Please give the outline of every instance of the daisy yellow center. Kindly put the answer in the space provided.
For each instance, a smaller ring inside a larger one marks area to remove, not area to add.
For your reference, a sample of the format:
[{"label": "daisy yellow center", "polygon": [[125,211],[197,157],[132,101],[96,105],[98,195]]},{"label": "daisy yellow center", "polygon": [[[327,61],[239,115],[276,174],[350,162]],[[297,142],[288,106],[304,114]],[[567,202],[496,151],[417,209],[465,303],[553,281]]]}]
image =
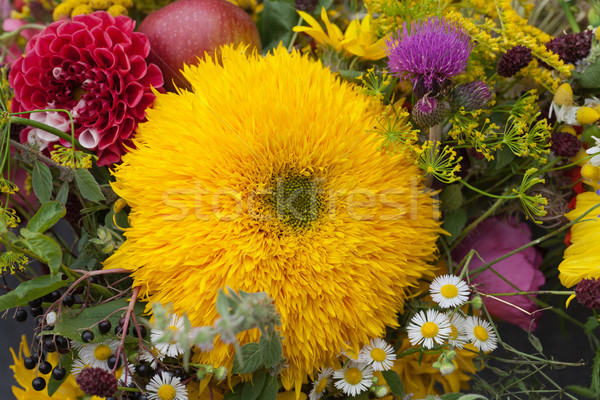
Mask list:
[{"label": "daisy yellow center", "polygon": [[94,351],[94,356],[97,360],[104,361],[108,359],[111,356],[112,352],[110,347],[102,344],[97,346],[96,347]]},{"label": "daisy yellow center", "polygon": [[438,333],[439,329],[437,325],[433,322],[430,321],[425,323],[421,326],[421,334],[426,338],[434,338]]},{"label": "daisy yellow center", "polygon": [[458,290],[456,286],[451,284],[446,284],[441,287],[441,294],[446,298],[453,298],[457,296],[458,294]]},{"label": "daisy yellow center", "polygon": [[361,370],[357,368],[353,367],[354,368],[349,368],[345,373],[344,378],[348,383],[352,385],[356,385],[360,383],[362,380],[363,376]]},{"label": "daisy yellow center", "polygon": [[322,393],[326,388],[328,380],[327,378],[322,378],[318,383],[315,389],[316,393]]},{"label": "daisy yellow center", "polygon": [[273,180],[274,181],[269,201],[276,214],[278,219],[294,229],[299,229],[309,227],[312,222],[318,219],[322,210],[323,200],[319,190],[318,179],[308,176],[293,174],[289,174],[284,177],[278,177]]},{"label": "daisy yellow center", "polygon": [[382,362],[386,360],[387,356],[386,352],[383,350],[379,348],[373,348],[370,353],[372,359],[377,362]]},{"label": "daisy yellow center", "polygon": [[450,328],[451,328],[451,332],[449,336],[451,338],[449,339],[456,340],[458,337],[458,332],[457,328],[453,325],[451,325]]},{"label": "daisy yellow center", "polygon": [[166,384],[160,387],[157,394],[159,400],[173,400],[176,395],[176,391],[175,389],[172,385]]},{"label": "daisy yellow center", "polygon": [[487,331],[484,327],[478,325],[474,327],[473,332],[474,336],[480,341],[485,341],[488,339],[489,335]]}]

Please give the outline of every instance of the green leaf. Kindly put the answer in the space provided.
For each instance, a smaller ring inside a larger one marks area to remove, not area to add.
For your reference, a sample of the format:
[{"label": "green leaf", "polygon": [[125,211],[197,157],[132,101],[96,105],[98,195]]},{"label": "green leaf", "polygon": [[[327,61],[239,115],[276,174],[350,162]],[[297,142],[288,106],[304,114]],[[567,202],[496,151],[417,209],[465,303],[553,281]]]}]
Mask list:
[{"label": "green leaf", "polygon": [[232,306],[230,299],[225,293],[223,289],[219,289],[217,298],[216,303],[215,305],[216,309],[221,316],[229,315],[231,310]]},{"label": "green leaf", "polygon": [[348,397],[348,399],[361,400],[365,400],[369,399],[369,391],[366,391],[359,394],[360,395]]},{"label": "green leaf", "polygon": [[44,203],[37,212],[31,219],[27,225],[27,229],[41,233],[43,233],[61,219],[66,213],[66,208],[57,201],[49,201],[51,202]]},{"label": "green leaf", "polygon": [[[101,342],[106,340],[106,336],[101,334],[97,328],[97,323],[105,318],[109,315],[108,319],[113,326],[117,326],[120,319],[128,306],[128,301],[122,299],[118,299],[97,306],[87,307],[81,311],[75,309],[63,308],[56,322],[55,327],[52,331],[47,331],[48,334],[61,335],[74,340],[81,341],[81,333],[94,325],[92,331],[95,335],[93,342]],[[143,303],[136,303],[134,309],[135,315],[141,315],[145,306]],[[116,311],[122,308],[122,312]],[[137,339],[133,338],[132,339],[137,342]]]},{"label": "green leaf", "polygon": [[265,382],[266,376],[266,371],[263,369],[257,373],[253,374],[252,381],[247,381],[244,385],[242,391],[241,400],[256,400],[261,393]]},{"label": "green leaf", "polygon": [[231,391],[226,393],[224,396],[223,400],[241,400],[242,396],[242,392],[244,384],[243,382],[242,382],[233,387]]},{"label": "green leaf", "polygon": [[340,70],[338,72],[343,79],[349,81],[353,82],[357,82],[359,77],[364,73],[360,71],[350,70]]},{"label": "green leaf", "polygon": [[0,312],[15,307],[25,305],[30,301],[36,299],[68,285],[68,281],[62,279],[62,275],[58,274],[53,276],[49,275],[45,275],[23,282],[14,290],[0,297]]},{"label": "green leaf", "polygon": [[404,387],[401,380],[399,376],[396,372],[391,370],[382,371],[382,375],[390,389],[391,393],[397,396],[402,398],[406,395]]},{"label": "green leaf", "polygon": [[595,63],[587,67],[583,73],[574,73],[573,76],[582,87],[587,88],[600,88],[600,58]]},{"label": "green leaf", "polygon": [[0,218],[0,233],[6,233],[8,231],[6,223],[4,219],[5,218]]},{"label": "green leaf", "polygon": [[530,332],[529,331],[528,338],[533,347],[540,353],[544,352],[543,351],[543,347],[539,339]]},{"label": "green leaf", "polygon": [[479,399],[488,400],[486,397],[476,394],[466,394],[462,396],[457,400],[477,400]]},{"label": "green leaf", "polygon": [[259,342],[262,359],[264,364],[265,368],[271,368],[281,360],[282,354],[282,346],[280,338],[278,334],[275,330],[271,330],[266,334],[262,334]]},{"label": "green leaf", "polygon": [[262,20],[260,28],[261,41],[263,44],[263,55],[274,48],[276,48],[282,41],[284,46],[287,46],[291,39],[293,33],[292,29],[298,22],[300,18],[296,11],[295,2],[292,0],[265,0],[262,15]]},{"label": "green leaf", "polygon": [[443,227],[450,234],[452,238],[450,242],[454,240],[461,232],[467,221],[467,214],[465,208],[459,208],[447,212],[444,220]]},{"label": "green leaf", "polygon": [[444,189],[441,195],[441,207],[446,210],[454,210],[460,208],[463,202],[463,197],[461,187],[461,185],[457,184],[447,185]]},{"label": "green leaf", "polygon": [[58,273],[62,260],[62,251],[60,245],[53,239],[38,232],[23,228],[20,232],[23,237],[23,241],[28,249],[38,257],[38,258],[49,266],[52,275]]},{"label": "green leaf", "polygon": [[77,169],[75,172],[75,179],[77,187],[83,197],[88,200],[96,202],[100,201],[105,199],[105,198],[96,181],[93,176],[88,170],[84,169]]},{"label": "green leaf", "polygon": [[591,388],[595,393],[600,394],[600,348],[599,348],[596,353],[593,363],[592,373]]},{"label": "green leaf", "polygon": [[496,152],[496,163],[495,168],[498,170],[508,165],[513,160],[515,156],[508,146],[504,146]]},{"label": "green leaf", "polygon": [[462,393],[448,393],[443,395],[439,398],[442,400],[456,400],[460,399],[463,395]]},{"label": "green leaf", "polygon": [[276,378],[269,374],[268,373],[266,380],[263,391],[260,396],[260,400],[276,400],[277,395],[279,388],[278,382]]},{"label": "green leaf", "polygon": [[43,163],[39,161],[36,161],[33,166],[32,175],[32,184],[34,192],[41,203],[45,203],[49,201],[52,193],[52,176],[49,168]]},{"label": "green leaf", "polygon": [[262,359],[259,344],[257,343],[249,343],[241,347],[241,349],[235,355],[233,363],[232,372],[234,374],[244,374],[253,372],[257,369],[262,365]]},{"label": "green leaf", "polygon": [[56,196],[56,202],[57,200],[60,204],[65,205],[67,201],[69,192],[69,182],[65,181],[59,190],[59,191]]},{"label": "green leaf", "polygon": [[61,367],[65,369],[66,375],[64,379],[60,381],[58,381],[51,377],[48,383],[48,396],[52,396],[65,381],[66,381],[70,374],[71,368],[73,361],[72,354],[68,353],[61,356],[60,363]]},{"label": "green leaf", "polygon": [[589,388],[578,385],[569,385],[565,387],[566,390],[580,396],[587,397],[585,398],[597,399],[599,394],[595,392]]}]

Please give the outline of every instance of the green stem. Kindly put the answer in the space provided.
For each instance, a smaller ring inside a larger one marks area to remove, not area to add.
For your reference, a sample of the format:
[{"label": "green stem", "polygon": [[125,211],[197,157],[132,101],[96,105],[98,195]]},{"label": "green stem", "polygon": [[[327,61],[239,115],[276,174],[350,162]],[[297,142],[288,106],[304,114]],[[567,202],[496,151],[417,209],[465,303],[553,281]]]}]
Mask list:
[{"label": "green stem", "polygon": [[[293,34],[287,47],[287,52],[291,51],[298,35],[298,32],[293,32]],[[300,26],[304,18],[300,17],[296,25],[296,26]]]},{"label": "green stem", "polygon": [[563,10],[564,13],[567,20],[568,21],[572,31],[575,33],[579,33],[580,29],[571,9],[570,4],[571,3],[564,1],[566,0],[558,0],[558,2]]},{"label": "green stem", "polygon": [[[30,119],[21,117],[11,116],[11,122],[14,123],[30,126],[41,129],[57,136],[62,139],[72,143],[78,148],[84,152],[89,153],[91,152],[82,146],[77,139],[76,139],[71,135],[57,129],[53,127]],[[22,112],[18,114],[23,114]]]},{"label": "green stem", "polygon": [[[505,200],[516,199],[520,197],[516,195],[511,196],[503,195],[500,196],[485,192],[469,184],[465,181],[463,180],[458,181],[470,189],[485,196]],[[506,193],[510,193],[510,191],[506,191]]]}]

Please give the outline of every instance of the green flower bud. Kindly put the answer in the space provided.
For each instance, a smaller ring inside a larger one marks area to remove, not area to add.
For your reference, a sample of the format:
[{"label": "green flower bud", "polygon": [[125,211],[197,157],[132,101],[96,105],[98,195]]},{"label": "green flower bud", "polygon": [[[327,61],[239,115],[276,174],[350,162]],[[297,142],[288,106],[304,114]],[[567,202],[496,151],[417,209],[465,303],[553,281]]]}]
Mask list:
[{"label": "green flower bud", "polygon": [[455,368],[454,364],[450,362],[444,362],[441,366],[439,370],[442,375],[447,375],[452,373],[453,371],[454,373]]},{"label": "green flower bud", "polygon": [[377,386],[375,391],[375,395],[379,398],[381,398],[387,395],[388,393],[388,389],[387,387],[382,385],[383,386]]},{"label": "green flower bud", "polygon": [[473,308],[477,310],[481,309],[483,302],[482,298],[480,296],[476,296],[471,300]]},{"label": "green flower bud", "polygon": [[215,378],[220,381],[226,378],[227,374],[227,368],[223,366],[216,368],[214,374]]}]

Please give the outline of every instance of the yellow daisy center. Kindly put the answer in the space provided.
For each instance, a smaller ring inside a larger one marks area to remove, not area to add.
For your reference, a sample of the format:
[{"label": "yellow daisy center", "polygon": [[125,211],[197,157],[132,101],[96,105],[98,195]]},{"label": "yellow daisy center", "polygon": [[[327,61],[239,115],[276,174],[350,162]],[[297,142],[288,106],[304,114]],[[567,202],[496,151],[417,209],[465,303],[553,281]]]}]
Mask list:
[{"label": "yellow daisy center", "polygon": [[102,344],[97,346],[96,347],[94,351],[94,356],[97,360],[101,361],[105,361],[106,360],[111,356],[112,352],[111,348],[106,345]]},{"label": "yellow daisy center", "polygon": [[352,385],[356,385],[359,384],[362,380],[363,376],[361,370],[357,368],[353,367],[354,368],[349,368],[346,372],[344,376],[344,378],[348,383]]},{"label": "yellow daisy center", "polygon": [[428,322],[424,323],[421,328],[421,334],[426,338],[434,338],[438,333],[439,329],[437,325],[433,322]]},{"label": "yellow daisy center", "polygon": [[160,387],[157,394],[159,400],[173,400],[176,395],[176,391],[175,389],[172,385],[166,384]]},{"label": "yellow daisy center", "polygon": [[318,383],[316,387],[315,388],[315,392],[318,393],[322,393],[326,388],[328,380],[327,378],[322,378]]},{"label": "yellow daisy center", "polygon": [[451,325],[450,328],[451,328],[451,332],[449,336],[450,339],[455,340],[458,338],[458,332],[457,328],[453,325]]},{"label": "yellow daisy center", "polygon": [[382,362],[386,360],[387,356],[386,352],[383,350],[379,348],[373,348],[370,353],[371,358],[375,361],[378,362]]},{"label": "yellow daisy center", "polygon": [[317,220],[322,213],[323,207],[323,196],[320,192],[317,178],[313,177],[296,174],[289,174],[283,177],[277,177],[272,180],[272,192],[267,200],[278,219],[294,229],[309,227],[313,221]]},{"label": "yellow daisy center", "polygon": [[484,327],[477,325],[479,326],[475,326],[473,330],[474,336],[480,341],[485,341],[487,340],[489,336],[487,331]]},{"label": "yellow daisy center", "polygon": [[446,298],[453,298],[457,296],[458,294],[458,290],[456,286],[451,284],[446,284],[441,287],[441,294]]}]

